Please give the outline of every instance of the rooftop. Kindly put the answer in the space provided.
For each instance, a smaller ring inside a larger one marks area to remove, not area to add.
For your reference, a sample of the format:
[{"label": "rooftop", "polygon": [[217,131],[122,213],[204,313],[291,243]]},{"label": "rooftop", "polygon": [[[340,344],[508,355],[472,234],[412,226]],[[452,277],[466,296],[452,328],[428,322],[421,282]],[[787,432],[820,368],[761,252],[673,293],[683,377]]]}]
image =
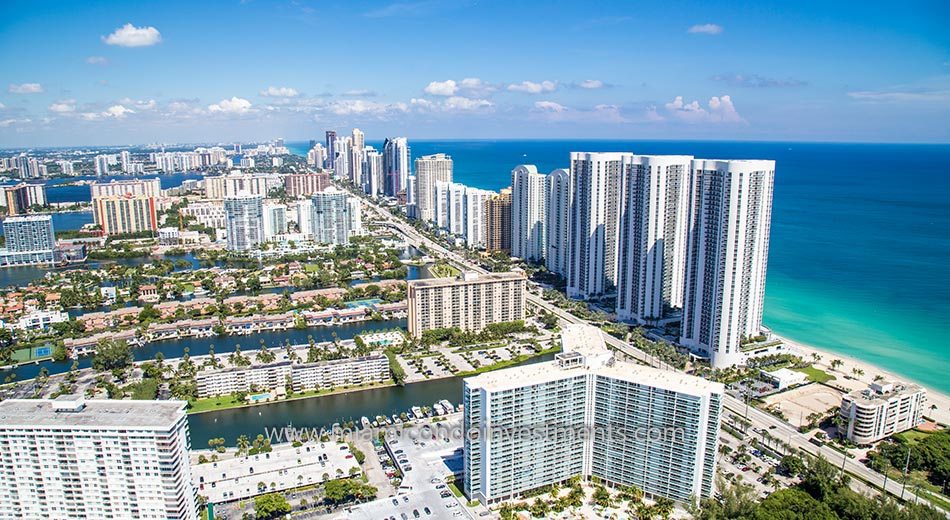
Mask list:
[{"label": "rooftop", "polygon": [[[674,371],[668,371],[642,365],[614,360],[612,352],[607,349],[601,331],[595,327],[584,325],[567,325],[562,334],[562,352],[555,361],[538,363],[483,373],[465,380],[468,387],[478,387],[498,391],[518,388],[586,374],[598,375],[691,395],[700,396],[710,393],[723,393],[725,388],[722,384]],[[576,363],[578,356],[585,360],[580,364]]]},{"label": "rooftop", "polygon": [[26,427],[35,428],[50,427],[79,428],[157,429],[167,430],[185,415],[186,401],[137,401],[115,400],[84,400],[77,396],[61,396],[54,400],[32,400],[13,399],[0,402],[0,430]]},{"label": "rooftop", "polygon": [[891,382],[883,381],[872,383],[868,388],[856,390],[849,393],[848,397],[854,401],[870,404],[881,403],[895,397],[915,394],[927,391],[919,385],[900,382]]},{"label": "rooftop", "polygon": [[523,272],[494,272],[492,273],[480,273],[475,276],[471,275],[475,273],[464,273],[458,277],[435,278],[416,280],[412,280],[408,282],[409,286],[417,288],[436,287],[443,287],[447,286],[507,281],[525,279]]},{"label": "rooftop", "polygon": [[4,219],[4,222],[48,222],[52,219],[51,215],[35,215],[13,216]]}]

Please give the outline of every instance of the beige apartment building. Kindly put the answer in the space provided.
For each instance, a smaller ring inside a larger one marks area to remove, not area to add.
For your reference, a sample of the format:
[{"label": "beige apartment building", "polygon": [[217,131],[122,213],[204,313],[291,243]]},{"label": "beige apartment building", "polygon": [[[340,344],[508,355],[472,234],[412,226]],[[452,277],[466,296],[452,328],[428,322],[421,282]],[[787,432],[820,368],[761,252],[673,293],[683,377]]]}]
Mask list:
[{"label": "beige apartment building", "polygon": [[456,327],[468,331],[480,331],[490,324],[520,320],[525,317],[525,301],[526,279],[523,273],[517,272],[479,274],[469,271],[456,278],[441,278],[410,281],[408,285],[408,328],[412,337],[419,337],[427,330]]},{"label": "beige apartment building", "polygon": [[498,251],[511,252],[512,232],[511,220],[512,210],[512,188],[501,189],[499,194],[486,200],[484,212],[485,220],[485,247],[488,254]]}]

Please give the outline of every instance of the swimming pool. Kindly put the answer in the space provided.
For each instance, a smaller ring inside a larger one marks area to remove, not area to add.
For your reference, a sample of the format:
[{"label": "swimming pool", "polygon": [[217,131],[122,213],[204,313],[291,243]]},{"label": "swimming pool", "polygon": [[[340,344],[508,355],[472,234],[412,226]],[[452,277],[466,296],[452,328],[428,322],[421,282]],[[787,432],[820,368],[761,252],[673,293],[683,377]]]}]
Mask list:
[{"label": "swimming pool", "polygon": [[356,301],[346,302],[345,305],[348,308],[370,307],[378,304],[383,303],[383,300],[378,298],[370,298],[372,299],[354,300]]}]

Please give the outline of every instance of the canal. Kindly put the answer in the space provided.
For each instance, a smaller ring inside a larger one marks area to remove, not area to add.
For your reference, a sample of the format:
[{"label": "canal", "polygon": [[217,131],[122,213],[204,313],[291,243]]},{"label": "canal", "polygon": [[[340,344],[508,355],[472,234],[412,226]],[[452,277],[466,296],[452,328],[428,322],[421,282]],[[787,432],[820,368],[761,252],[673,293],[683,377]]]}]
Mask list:
[{"label": "canal", "polygon": [[[234,351],[238,344],[244,352],[259,350],[262,341],[269,347],[284,346],[288,341],[292,344],[307,344],[311,337],[317,342],[333,341],[335,332],[337,338],[341,340],[351,339],[360,333],[399,328],[406,329],[406,319],[393,319],[395,320],[368,321],[330,326],[313,327],[306,329],[290,329],[282,331],[271,331],[248,335],[203,337],[199,339],[195,337],[153,342],[133,349],[133,354],[136,361],[152,360],[159,351],[166,358],[177,358],[182,356],[187,348],[190,356],[207,355],[213,346],[216,355],[226,355]],[[17,381],[35,378],[43,366],[51,375],[68,371],[74,361],[68,359],[60,362],[49,360],[34,364],[22,365],[14,369],[0,370],[0,381],[4,380],[9,374],[14,373]],[[91,366],[92,356],[79,358],[79,368],[87,368]]]},{"label": "canal", "polygon": [[[280,428],[290,425],[299,428],[330,428],[334,422],[359,421],[362,416],[372,418],[378,415],[392,415],[407,411],[413,406],[431,406],[435,402],[444,399],[456,406],[461,402],[462,378],[453,377],[409,384],[402,387],[396,386],[357,391],[297,400],[286,401],[256,406],[193,414],[188,417],[192,446],[196,449],[206,448],[208,440],[214,438],[224,438],[227,445],[234,446],[239,436],[246,435],[252,439],[259,434],[264,434],[265,428]],[[553,359],[554,354],[546,354],[523,363],[530,364]]]}]

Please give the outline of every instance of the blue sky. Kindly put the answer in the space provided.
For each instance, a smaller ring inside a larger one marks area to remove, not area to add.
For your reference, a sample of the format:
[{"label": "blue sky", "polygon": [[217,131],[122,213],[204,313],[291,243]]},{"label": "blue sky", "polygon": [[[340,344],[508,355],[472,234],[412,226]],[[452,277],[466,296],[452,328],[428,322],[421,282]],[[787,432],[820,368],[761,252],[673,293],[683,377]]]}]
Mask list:
[{"label": "blue sky", "polygon": [[950,142],[950,11],[947,1],[902,2],[899,6],[875,2],[699,1],[628,2],[418,1],[377,2],[355,1],[58,2],[5,0],[0,6],[0,146],[34,146],[313,138],[330,129],[362,128],[370,139],[399,134],[417,138],[619,138],[925,142]]}]

